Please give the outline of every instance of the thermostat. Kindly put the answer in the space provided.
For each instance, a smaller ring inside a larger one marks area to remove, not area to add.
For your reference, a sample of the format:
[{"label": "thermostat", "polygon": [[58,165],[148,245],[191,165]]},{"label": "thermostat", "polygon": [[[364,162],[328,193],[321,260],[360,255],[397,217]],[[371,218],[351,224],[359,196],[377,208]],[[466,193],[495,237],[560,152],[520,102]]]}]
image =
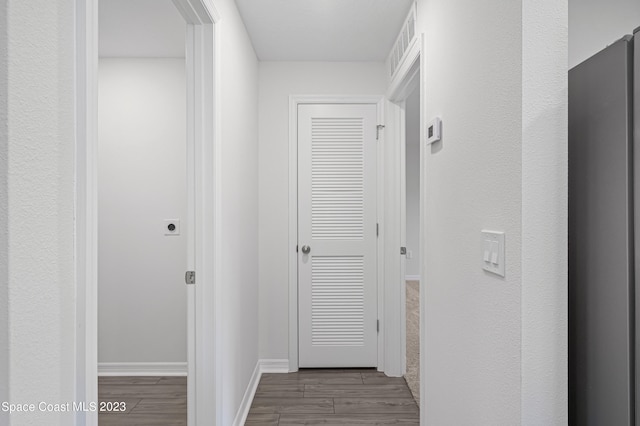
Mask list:
[{"label": "thermostat", "polygon": [[434,119],[427,123],[426,128],[426,142],[428,145],[441,140],[441,120],[439,117],[435,117]]}]

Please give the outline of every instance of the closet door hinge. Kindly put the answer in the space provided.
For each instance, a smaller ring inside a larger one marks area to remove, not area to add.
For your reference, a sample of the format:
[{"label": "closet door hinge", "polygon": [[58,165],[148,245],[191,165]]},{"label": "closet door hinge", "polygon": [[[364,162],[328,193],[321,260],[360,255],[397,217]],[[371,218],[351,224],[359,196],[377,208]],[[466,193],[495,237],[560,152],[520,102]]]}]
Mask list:
[{"label": "closet door hinge", "polygon": [[192,285],[196,283],[196,280],[195,271],[186,271],[185,276],[185,283],[189,285]]},{"label": "closet door hinge", "polygon": [[376,235],[378,238],[379,234],[379,223],[376,223]]},{"label": "closet door hinge", "polygon": [[377,320],[376,329],[379,334],[379,328],[380,330],[379,323],[379,319]]},{"label": "closet door hinge", "polygon": [[380,129],[381,130],[385,128],[385,125],[377,125],[376,128],[376,140],[379,140],[380,133]]}]

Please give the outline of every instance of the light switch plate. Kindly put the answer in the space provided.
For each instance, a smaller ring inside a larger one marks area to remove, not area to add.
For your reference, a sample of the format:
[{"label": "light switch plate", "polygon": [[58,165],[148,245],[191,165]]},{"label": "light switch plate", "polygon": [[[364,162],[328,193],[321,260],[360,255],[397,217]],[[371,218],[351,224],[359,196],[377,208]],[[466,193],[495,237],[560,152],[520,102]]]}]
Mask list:
[{"label": "light switch plate", "polygon": [[505,275],[505,233],[503,232],[483,230],[481,233],[482,234],[481,257],[484,270],[498,275],[504,277]]},{"label": "light switch plate", "polygon": [[165,219],[164,222],[164,235],[180,235],[180,219]]}]

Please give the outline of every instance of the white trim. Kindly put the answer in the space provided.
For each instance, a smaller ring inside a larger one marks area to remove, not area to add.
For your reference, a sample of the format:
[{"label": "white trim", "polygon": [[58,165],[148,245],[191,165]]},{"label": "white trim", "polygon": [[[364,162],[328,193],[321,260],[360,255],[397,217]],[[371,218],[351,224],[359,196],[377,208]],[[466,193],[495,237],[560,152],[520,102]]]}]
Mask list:
[{"label": "white trim", "polygon": [[258,360],[248,384],[232,424],[234,426],[241,426],[245,424],[247,418],[262,374],[261,360]]},{"label": "white trim", "polygon": [[187,362],[133,362],[129,363],[119,362],[112,363],[98,363],[98,376],[104,377],[109,376],[187,376]]},{"label": "white trim", "polygon": [[242,399],[233,422],[233,426],[241,426],[245,424],[262,375],[266,373],[281,373],[285,374],[289,372],[289,359],[260,359],[257,362]]},{"label": "white trim", "polygon": [[[426,249],[427,239],[426,228],[427,224],[426,213],[426,170],[425,170],[427,151],[424,147],[426,132],[423,131],[427,121],[423,119],[424,114],[420,114],[420,192],[419,203],[420,237],[419,247],[420,252],[419,269],[420,276],[425,278],[424,282],[421,282],[421,286],[427,285],[426,278]],[[426,291],[419,291],[419,301],[420,319],[419,323],[420,343],[420,361],[419,359],[420,371],[419,383],[420,389],[420,426],[426,426],[427,421],[425,413],[427,409],[426,388],[426,351],[427,343],[425,322],[426,324]],[[425,78],[426,68],[426,60],[425,55],[421,55],[420,58],[419,88],[420,92],[420,111],[426,111],[426,91],[423,82]],[[425,52],[426,37],[423,32],[420,36],[421,52]]]},{"label": "white trim", "polygon": [[420,281],[421,277],[420,275],[405,275],[405,281]]},{"label": "white trim", "polygon": [[419,37],[415,37],[411,45],[405,54],[402,64],[396,71],[387,91],[387,98],[393,102],[399,102],[405,100],[419,84],[421,43],[419,41]]},{"label": "white trim", "polygon": [[[220,399],[215,395],[222,395],[221,384],[214,373],[220,370],[219,344],[221,320],[218,292],[220,252],[218,235],[221,229],[220,218],[220,97],[218,92],[220,69],[219,15],[212,0],[173,0],[188,24],[187,52],[193,54],[187,65],[188,87],[193,88],[194,97],[189,99],[189,110],[193,116],[193,133],[188,135],[193,142],[194,166],[195,225],[199,237],[194,248],[197,283],[194,289],[189,289],[189,308],[194,317],[189,319],[194,334],[189,337],[189,363],[190,377],[188,391],[188,425],[215,424],[216,415],[221,418]],[[98,329],[97,324],[97,128],[98,53],[98,0],[76,0],[76,230],[75,248],[77,281],[76,308],[77,327],[76,342],[76,389],[75,396],[77,401],[98,401],[97,382],[98,371],[97,348]],[[75,419],[75,425],[97,426],[98,421],[97,412],[77,412]]]},{"label": "white trim", "polygon": [[[389,227],[387,237],[404,245],[406,238],[406,219],[403,206],[406,201],[403,193],[406,189],[405,175],[406,167],[404,156],[406,143],[405,124],[405,99],[417,88],[420,92],[421,111],[424,111],[425,99],[424,87],[422,83],[424,77],[425,63],[424,53],[425,41],[424,34],[418,34],[413,45],[409,48],[403,61],[393,78],[387,91],[388,98],[393,102],[390,108],[395,112],[389,116],[390,127],[395,131],[390,134],[395,147],[387,163],[393,168],[388,176],[398,183],[391,196],[401,204],[397,218],[389,218]],[[387,283],[389,290],[386,296],[391,305],[387,307],[388,320],[387,327],[390,333],[399,337],[398,347],[394,348],[390,341],[386,344],[390,356],[387,362],[389,373],[404,372],[406,367],[406,290],[405,281],[411,279],[420,280],[424,273],[424,255],[420,261],[420,274],[416,276],[405,276],[404,258],[397,262],[396,257],[387,258],[385,267],[390,268],[391,282]],[[425,292],[421,290],[419,305],[421,322],[420,333],[420,358],[421,418],[421,424],[425,424],[427,418],[422,414],[426,411],[425,386],[426,370],[423,362],[426,340],[425,327],[422,326],[426,307]],[[421,113],[420,115],[420,253],[425,253],[426,236],[425,231],[424,204],[425,173],[423,169],[425,152],[423,128],[425,124]]]},{"label": "white trim", "polygon": [[[296,253],[298,223],[297,216],[297,195],[298,191],[297,168],[298,151],[297,146],[297,110],[299,104],[377,104],[378,124],[384,124],[385,111],[384,106],[384,97],[379,95],[367,96],[327,95],[289,95],[289,230],[288,243],[289,255],[288,259],[289,283],[289,371],[293,372],[298,370],[298,299],[297,252]],[[384,263],[382,229],[378,241],[378,310],[381,327],[378,336],[378,368],[381,372],[384,359],[383,347],[384,335],[382,331],[384,322],[381,316],[383,301],[380,296],[383,285],[383,275],[380,275],[380,265]],[[384,132],[380,132],[380,138],[378,145],[378,165],[377,169],[378,201],[378,223],[383,224],[380,215],[380,206],[384,204],[380,196],[380,186],[384,181],[381,172],[383,168],[380,160],[385,158],[380,153],[380,148],[384,143]]]},{"label": "white trim", "polygon": [[261,371],[261,373],[289,373],[289,359],[262,359],[259,360]]}]

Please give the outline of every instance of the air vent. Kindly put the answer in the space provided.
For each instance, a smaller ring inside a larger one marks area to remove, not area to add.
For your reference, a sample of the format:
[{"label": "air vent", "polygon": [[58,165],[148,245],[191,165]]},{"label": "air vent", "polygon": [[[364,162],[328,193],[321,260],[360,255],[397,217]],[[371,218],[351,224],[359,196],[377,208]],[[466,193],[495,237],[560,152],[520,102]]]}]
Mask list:
[{"label": "air vent", "polygon": [[390,69],[390,74],[393,79],[397,69],[404,59],[406,53],[415,41],[416,35],[416,5],[414,4],[411,8],[400,33],[397,38],[393,48],[388,58],[388,62]]}]

